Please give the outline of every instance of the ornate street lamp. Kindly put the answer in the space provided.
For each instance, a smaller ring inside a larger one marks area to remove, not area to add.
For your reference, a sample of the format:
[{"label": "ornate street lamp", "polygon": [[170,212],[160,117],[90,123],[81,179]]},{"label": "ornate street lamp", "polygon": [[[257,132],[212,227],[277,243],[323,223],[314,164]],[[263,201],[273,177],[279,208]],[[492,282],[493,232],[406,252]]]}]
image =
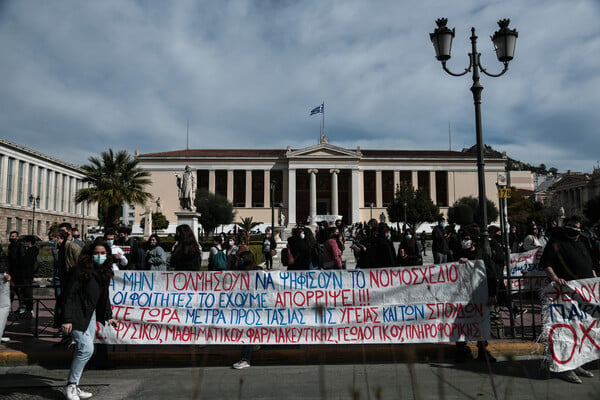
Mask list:
[{"label": "ornate street lamp", "polygon": [[31,235],[34,235],[35,219],[35,213],[36,207],[39,207],[40,199],[39,195],[34,197],[33,194],[30,194],[29,199],[29,201],[32,206],[32,220],[31,231]]},{"label": "ornate street lamp", "polygon": [[509,62],[513,59],[518,32],[508,27],[510,19],[503,19],[497,22],[500,28],[491,38],[494,44],[498,60],[504,64],[503,70],[497,74],[488,73],[486,69],[481,65],[480,54],[477,50],[477,37],[475,33],[475,27],[471,29],[471,37],[472,51],[469,55],[469,66],[461,73],[453,73],[446,67],[446,63],[451,57],[451,47],[455,32],[454,27],[451,31],[447,26],[447,18],[436,19],[437,28],[429,35],[436,53],[436,57],[442,64],[444,71],[453,76],[462,76],[472,71],[473,84],[471,88],[475,107],[475,116],[477,157],[480,225],[481,242],[483,254],[489,256],[491,252],[488,239],[487,222],[487,203],[485,191],[484,145],[482,133],[481,112],[481,93],[484,87],[480,84],[479,71],[490,77],[499,77],[507,71]]}]

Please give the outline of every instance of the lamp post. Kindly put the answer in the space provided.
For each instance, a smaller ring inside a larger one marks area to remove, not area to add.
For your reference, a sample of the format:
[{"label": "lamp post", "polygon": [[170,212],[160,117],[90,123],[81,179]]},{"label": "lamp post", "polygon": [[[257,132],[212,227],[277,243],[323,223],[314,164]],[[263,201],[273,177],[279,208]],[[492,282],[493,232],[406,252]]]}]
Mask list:
[{"label": "lamp post", "polygon": [[270,184],[271,194],[271,234],[273,238],[274,236],[274,208],[275,204],[274,199],[274,195],[276,184],[277,183],[274,179]]},{"label": "lamp post", "polygon": [[405,200],[403,204],[404,208],[404,224],[406,227],[407,223],[407,203]]},{"label": "lamp post", "polygon": [[455,29],[450,30],[447,26],[447,18],[436,19],[437,28],[429,35],[434,46],[437,60],[441,62],[444,71],[453,76],[462,76],[472,71],[473,83],[470,90],[473,94],[475,115],[477,159],[480,229],[483,254],[489,256],[491,252],[488,239],[487,222],[487,201],[485,191],[484,145],[482,132],[481,113],[481,94],[483,87],[480,83],[480,71],[489,77],[499,77],[507,71],[509,62],[513,59],[517,35],[517,31],[508,27],[510,19],[503,19],[498,21],[499,29],[491,38],[494,44],[498,60],[504,64],[503,70],[497,74],[488,73],[486,69],[481,65],[480,54],[477,50],[477,37],[475,33],[475,28],[471,28],[471,37],[472,51],[469,55],[469,66],[461,73],[453,73],[445,66],[450,57],[452,41],[455,35]]},{"label": "lamp post", "polygon": [[31,235],[34,235],[35,219],[35,213],[36,207],[39,207],[40,199],[39,195],[34,197],[33,194],[30,194],[29,199],[30,203],[32,206],[32,218]]}]

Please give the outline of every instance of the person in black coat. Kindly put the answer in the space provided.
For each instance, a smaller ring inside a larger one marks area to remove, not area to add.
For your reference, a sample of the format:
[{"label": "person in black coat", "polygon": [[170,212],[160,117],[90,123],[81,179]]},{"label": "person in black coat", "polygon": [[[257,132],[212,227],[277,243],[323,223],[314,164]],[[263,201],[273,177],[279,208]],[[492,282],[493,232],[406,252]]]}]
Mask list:
[{"label": "person in black coat", "polygon": [[94,350],[94,345],[93,341],[96,333],[96,320],[103,324],[108,323],[115,327],[116,323],[112,318],[112,313],[109,298],[109,285],[113,276],[111,247],[101,237],[85,246],[81,253],[65,292],[65,297],[62,330],[67,335],[71,334],[75,347],[67,382],[66,393],[67,399],[90,398],[91,394],[80,389],[79,382],[82,373]]}]

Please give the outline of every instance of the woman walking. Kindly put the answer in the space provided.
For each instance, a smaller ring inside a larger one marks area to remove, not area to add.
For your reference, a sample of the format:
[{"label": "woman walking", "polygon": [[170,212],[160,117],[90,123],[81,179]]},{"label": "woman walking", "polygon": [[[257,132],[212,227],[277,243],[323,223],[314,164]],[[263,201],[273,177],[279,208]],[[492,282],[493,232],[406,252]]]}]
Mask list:
[{"label": "woman walking", "polygon": [[75,344],[75,348],[66,386],[66,397],[70,400],[86,399],[92,397],[91,393],[81,390],[79,386],[79,382],[85,366],[94,352],[94,345],[93,341],[96,333],[96,320],[116,326],[116,322],[112,318],[112,313],[109,298],[109,284],[113,276],[111,247],[102,238],[98,238],[92,243],[85,246],[82,250],[65,293],[64,310],[62,329],[66,336],[70,334]]}]

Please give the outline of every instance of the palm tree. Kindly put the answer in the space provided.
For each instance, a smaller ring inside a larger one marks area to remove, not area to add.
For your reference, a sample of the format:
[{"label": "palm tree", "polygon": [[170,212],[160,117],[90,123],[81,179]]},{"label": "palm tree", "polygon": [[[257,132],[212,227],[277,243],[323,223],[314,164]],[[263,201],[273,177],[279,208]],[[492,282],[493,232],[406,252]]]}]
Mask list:
[{"label": "palm tree", "polygon": [[259,222],[253,222],[253,217],[246,217],[241,219],[241,223],[239,223],[240,227],[244,230],[244,232],[246,239],[246,243],[249,244],[250,242],[250,233],[252,229],[256,226],[262,224]]},{"label": "palm tree", "polygon": [[77,204],[85,201],[98,203],[100,212],[104,217],[104,224],[108,227],[118,227],[122,202],[144,205],[153,196],[143,189],[151,183],[149,172],[142,170],[138,165],[138,160],[130,156],[127,151],[121,150],[115,153],[111,148],[107,151],[102,152],[100,158],[92,156],[88,159],[90,163],[81,167],[86,175],[82,182],[91,184],[91,187],[78,190],[75,197]]}]

